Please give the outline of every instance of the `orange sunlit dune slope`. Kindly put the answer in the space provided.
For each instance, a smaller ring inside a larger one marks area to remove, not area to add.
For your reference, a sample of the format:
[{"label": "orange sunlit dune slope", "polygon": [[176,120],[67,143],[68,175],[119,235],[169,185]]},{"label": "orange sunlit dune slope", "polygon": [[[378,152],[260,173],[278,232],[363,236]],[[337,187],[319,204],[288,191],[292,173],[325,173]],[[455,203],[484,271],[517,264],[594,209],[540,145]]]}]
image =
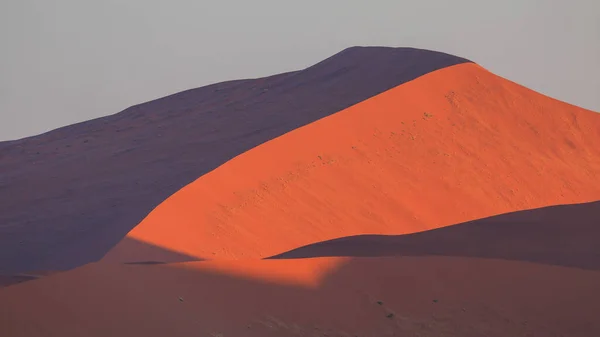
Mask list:
[{"label": "orange sunlit dune slope", "polygon": [[557,204],[581,203],[600,199],[600,116],[595,113],[549,98],[493,74],[475,64],[467,63],[450,67],[427,74],[333,115],[286,134],[246,152],[198,179],[163,202],[129,233],[127,238],[105,256],[105,261],[137,262],[149,260],[167,262],[175,261],[155,255],[148,257],[131,242],[142,242],[200,259],[237,259],[264,258],[315,242],[357,234],[404,234],[436,228],[502,213]]}]

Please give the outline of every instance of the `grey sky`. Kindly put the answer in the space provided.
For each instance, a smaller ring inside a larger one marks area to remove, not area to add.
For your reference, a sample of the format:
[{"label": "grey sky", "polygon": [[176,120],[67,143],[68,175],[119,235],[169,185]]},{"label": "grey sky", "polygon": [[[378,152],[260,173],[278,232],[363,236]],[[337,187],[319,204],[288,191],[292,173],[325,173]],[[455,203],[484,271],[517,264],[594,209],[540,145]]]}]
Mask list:
[{"label": "grey sky", "polygon": [[600,111],[600,1],[596,0],[440,0],[436,1],[368,0],[305,0],[301,1],[269,0],[212,1],[174,0],[155,1],[151,0],[0,0],[0,140],[14,139],[41,133],[64,125],[118,112],[129,106],[183,90],[225,80],[263,76],[306,67],[352,45],[408,46],[437,50],[468,58],[502,76],[548,95],[588,109]]}]

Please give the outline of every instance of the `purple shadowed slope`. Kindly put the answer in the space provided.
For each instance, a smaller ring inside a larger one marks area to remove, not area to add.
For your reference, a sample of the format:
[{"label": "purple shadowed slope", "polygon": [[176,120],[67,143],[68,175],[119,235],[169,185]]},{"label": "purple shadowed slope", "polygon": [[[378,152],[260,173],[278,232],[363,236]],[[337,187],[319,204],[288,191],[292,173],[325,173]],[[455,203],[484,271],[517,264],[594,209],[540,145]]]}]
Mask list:
[{"label": "purple shadowed slope", "polygon": [[443,53],[409,48],[352,47],[304,70],[258,79],[225,82],[183,92],[129,108],[117,114],[61,128],[41,135],[20,140],[0,143],[0,273],[13,273],[34,270],[56,270],[72,268],[99,259],[134,227],[155,207],[182,187],[234,157],[258,145],[292,130],[320,119],[432,71],[470,61]]},{"label": "purple shadowed slope", "polygon": [[350,257],[415,256],[437,255],[516,260],[596,270],[600,270],[600,211],[600,201],[587,203],[551,206],[508,213],[417,233],[402,235],[358,235],[315,243],[271,257],[271,259],[287,259],[341,256]]}]

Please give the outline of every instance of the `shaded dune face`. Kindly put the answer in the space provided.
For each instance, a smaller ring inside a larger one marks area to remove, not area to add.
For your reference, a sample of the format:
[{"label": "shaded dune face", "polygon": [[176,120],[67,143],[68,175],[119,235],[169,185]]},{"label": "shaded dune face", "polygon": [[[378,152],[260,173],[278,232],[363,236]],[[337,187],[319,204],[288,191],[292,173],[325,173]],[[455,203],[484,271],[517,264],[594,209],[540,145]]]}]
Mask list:
[{"label": "shaded dune face", "polygon": [[369,257],[392,256],[454,256],[514,260],[572,267],[600,271],[600,201],[580,204],[553,206],[504,214],[427,231],[403,235],[365,235],[351,236],[312,244],[272,257],[272,259],[289,259],[319,257]]},{"label": "shaded dune face", "polygon": [[32,270],[56,270],[70,268],[99,259],[154,208],[182,187],[238,155],[287,132],[339,111],[401,84],[438,69],[469,61],[447,54],[409,48],[350,48],[305,70],[258,79],[226,82],[184,92],[132,107],[118,114],[62,128],[38,136],[16,141],[0,143],[0,273],[17,273]]},{"label": "shaded dune face", "polygon": [[[434,229],[499,214],[559,204],[583,203],[600,199],[600,115],[551,99],[495,75],[475,64],[465,63],[433,72],[259,146],[237,157],[185,187],[162,203],[128,234],[128,238],[201,259],[243,259],[264,258],[317,242],[348,236],[366,234],[399,235]],[[131,262],[148,260],[144,254],[124,241],[106,255],[105,261]],[[512,223],[512,235],[518,236],[518,224]]]}]

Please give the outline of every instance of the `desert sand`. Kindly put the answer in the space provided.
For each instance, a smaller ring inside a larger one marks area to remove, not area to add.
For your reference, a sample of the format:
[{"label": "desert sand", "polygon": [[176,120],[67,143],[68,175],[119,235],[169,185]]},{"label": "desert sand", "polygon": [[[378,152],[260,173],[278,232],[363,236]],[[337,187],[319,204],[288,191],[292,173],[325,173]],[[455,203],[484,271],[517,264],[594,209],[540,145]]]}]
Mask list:
[{"label": "desert sand", "polygon": [[[233,159],[174,194],[154,210],[128,234],[128,238],[200,259],[247,259],[264,258],[315,242],[362,234],[407,234],[451,225],[504,213],[560,204],[582,203],[599,200],[600,193],[600,115],[546,97],[495,75],[473,63],[464,63],[433,72],[261,145]],[[172,258],[161,260],[155,255],[147,256],[140,250],[127,248],[132,240],[125,240],[105,257],[109,261],[130,262],[156,261],[175,262]],[[585,233],[600,240],[600,229],[592,228],[594,233]]]},{"label": "desert sand", "polygon": [[388,258],[323,258],[294,260],[210,261],[160,265],[91,264],[71,271],[0,289],[0,325],[4,330],[3,336],[315,336],[461,336],[467,337],[542,336],[561,336],[586,337],[597,336],[600,329],[597,314],[600,310],[600,272],[570,268],[501,260],[445,257],[392,257]]},{"label": "desert sand", "polygon": [[[389,49],[349,49],[307,70],[263,79],[232,82],[148,103],[158,113],[145,115],[136,107],[104,120],[130,124],[129,135],[110,136],[99,123],[84,124],[14,144],[0,144],[4,168],[19,164],[16,148],[56,142],[76,136],[101,135],[95,150],[74,158],[87,144],[39,165],[54,168],[57,178],[39,186],[40,213],[28,218],[22,203],[34,197],[17,194],[2,219],[3,240],[18,238],[24,242],[1,247],[4,288],[0,288],[0,336],[358,336],[600,336],[600,246],[600,115],[536,93],[463,59],[442,57],[417,71],[408,66],[388,78],[381,63],[367,82],[357,81],[376,61],[395,60]],[[254,110],[274,105],[270,114],[218,117],[216,110],[225,103]],[[45,177],[37,166],[12,175],[18,181],[7,189],[23,188],[25,177]],[[92,167],[101,159],[108,163],[72,176],[62,191],[59,184],[68,176],[60,169]],[[142,143],[118,155],[119,160],[110,160],[117,145],[136,140]],[[272,88],[257,96],[245,86],[268,81]],[[174,143],[151,136],[157,129]],[[303,107],[277,115],[280,107]],[[202,130],[193,130],[201,121],[212,121]],[[89,223],[81,223],[104,211],[108,213]],[[60,270],[65,272],[31,273],[27,270]],[[76,199],[88,187],[91,197]],[[237,99],[222,99],[229,89]],[[56,200],[45,200],[56,192],[62,196]],[[106,179],[121,172],[113,183]],[[326,105],[328,93],[335,104]],[[375,82],[377,89],[364,90]]]}]

